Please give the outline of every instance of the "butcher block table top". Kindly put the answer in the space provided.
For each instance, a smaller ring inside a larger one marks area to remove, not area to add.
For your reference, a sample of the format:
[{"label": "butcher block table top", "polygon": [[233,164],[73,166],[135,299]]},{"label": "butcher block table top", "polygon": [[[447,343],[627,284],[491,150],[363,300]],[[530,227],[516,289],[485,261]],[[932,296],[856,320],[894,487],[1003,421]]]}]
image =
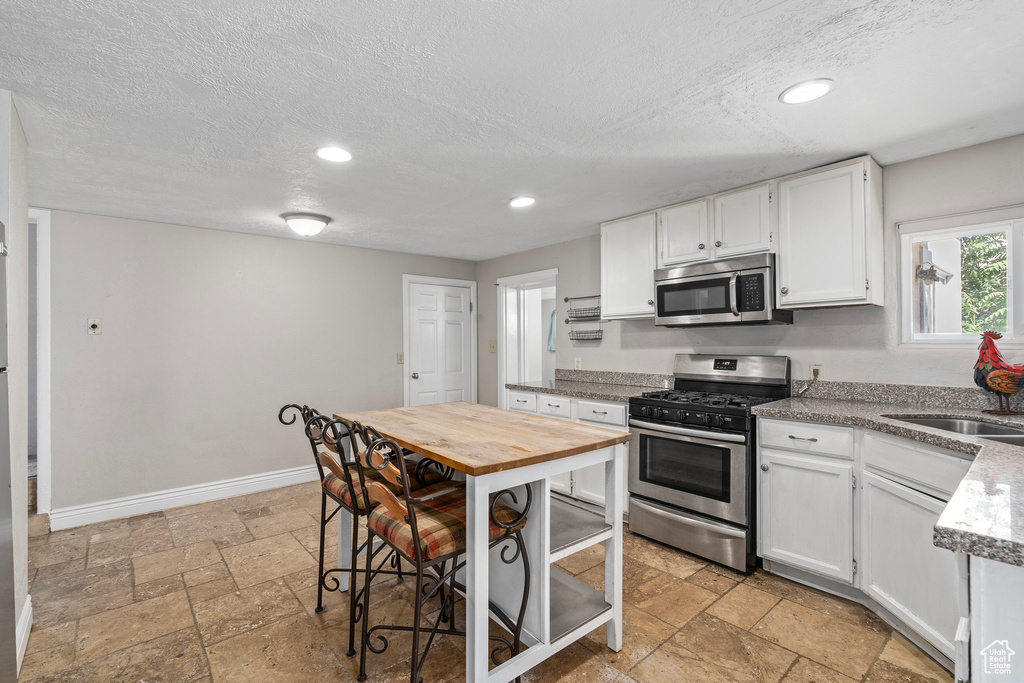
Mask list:
[{"label": "butcher block table top", "polygon": [[452,402],[439,404],[360,412],[338,413],[333,417],[359,422],[365,426],[371,426],[403,447],[471,476],[476,476],[535,464],[600,449],[629,441],[631,434],[466,402]]}]

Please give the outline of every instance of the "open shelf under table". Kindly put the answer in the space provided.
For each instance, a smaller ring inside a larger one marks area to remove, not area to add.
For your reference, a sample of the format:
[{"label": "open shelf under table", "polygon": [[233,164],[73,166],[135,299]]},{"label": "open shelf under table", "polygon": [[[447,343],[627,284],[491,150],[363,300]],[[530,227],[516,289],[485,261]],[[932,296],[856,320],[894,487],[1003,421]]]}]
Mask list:
[{"label": "open shelf under table", "polygon": [[551,643],[556,641],[580,626],[611,610],[612,606],[605,600],[604,594],[555,567],[551,567],[550,582],[550,631]]},{"label": "open shelf under table", "polygon": [[588,547],[611,537],[613,528],[605,520],[603,516],[587,511],[552,496],[551,500],[550,561],[555,562]]}]

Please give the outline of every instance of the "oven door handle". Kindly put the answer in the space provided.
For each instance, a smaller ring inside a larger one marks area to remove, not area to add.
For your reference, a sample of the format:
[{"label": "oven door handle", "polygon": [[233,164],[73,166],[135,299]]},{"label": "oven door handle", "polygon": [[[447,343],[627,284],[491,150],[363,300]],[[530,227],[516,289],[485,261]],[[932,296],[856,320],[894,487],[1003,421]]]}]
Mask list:
[{"label": "oven door handle", "polygon": [[740,315],[738,308],[737,283],[739,273],[733,272],[730,278],[729,285],[730,305],[732,313],[736,316]]},{"label": "oven door handle", "polygon": [[746,437],[742,435],[738,435],[678,427],[669,425],[657,424],[639,420],[630,419],[628,424],[632,427],[636,427],[645,429],[655,432],[661,432],[689,436],[706,439],[739,443],[746,443]]}]

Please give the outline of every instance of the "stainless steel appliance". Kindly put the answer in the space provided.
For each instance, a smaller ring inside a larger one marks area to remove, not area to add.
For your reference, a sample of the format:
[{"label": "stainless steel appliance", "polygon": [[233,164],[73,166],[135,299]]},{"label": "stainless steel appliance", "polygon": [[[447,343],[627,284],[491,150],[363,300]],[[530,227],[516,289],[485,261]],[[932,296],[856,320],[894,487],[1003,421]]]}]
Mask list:
[{"label": "stainless steel appliance", "polygon": [[767,253],[655,270],[655,324],[663,326],[713,326],[737,324],[792,324],[794,313],[775,308],[774,254]]},{"label": "stainless steel appliance", "polygon": [[673,390],[646,393],[629,401],[631,439],[629,456],[630,530],[736,569],[749,572],[755,565],[755,421],[749,410],[754,405],[789,397],[790,365],[788,357],[677,354],[675,360]]}]

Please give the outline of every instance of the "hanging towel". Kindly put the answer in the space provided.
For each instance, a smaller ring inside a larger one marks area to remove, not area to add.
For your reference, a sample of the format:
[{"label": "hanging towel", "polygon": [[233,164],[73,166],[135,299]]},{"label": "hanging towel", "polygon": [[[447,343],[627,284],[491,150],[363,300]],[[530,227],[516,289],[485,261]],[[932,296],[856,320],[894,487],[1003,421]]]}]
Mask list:
[{"label": "hanging towel", "polygon": [[552,310],[550,320],[547,347],[548,351],[552,352],[556,352],[556,310]]}]

